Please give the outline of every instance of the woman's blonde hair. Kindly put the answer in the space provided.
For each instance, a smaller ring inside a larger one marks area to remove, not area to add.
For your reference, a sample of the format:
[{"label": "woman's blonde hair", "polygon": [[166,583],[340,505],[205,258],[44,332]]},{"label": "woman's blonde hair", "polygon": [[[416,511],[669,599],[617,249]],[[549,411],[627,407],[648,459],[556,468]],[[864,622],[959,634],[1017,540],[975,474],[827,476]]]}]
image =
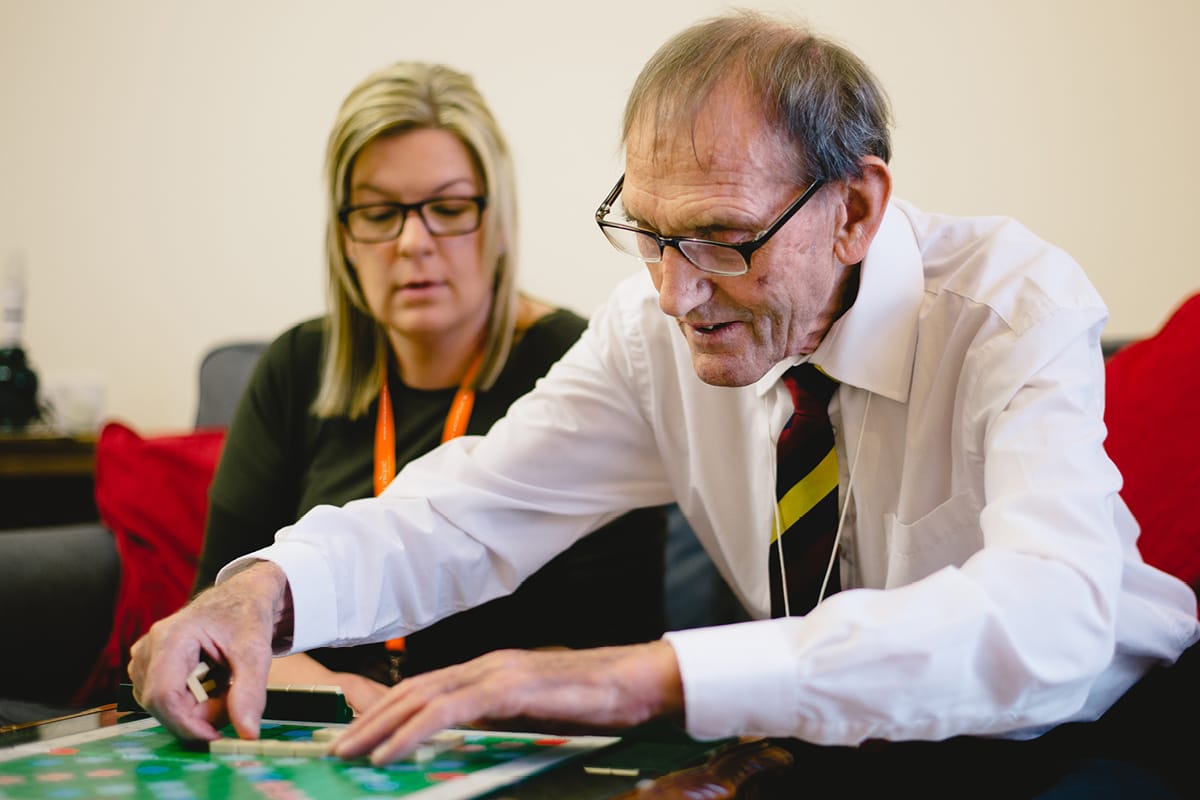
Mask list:
[{"label": "woman's blonde hair", "polygon": [[347,416],[354,419],[365,413],[376,397],[387,368],[390,347],[384,327],[371,314],[354,269],[347,259],[337,212],[346,205],[355,158],[367,144],[378,138],[418,129],[442,129],[457,135],[471,154],[483,182],[482,193],[488,197],[482,228],[482,259],[495,266],[492,303],[481,367],[475,379],[476,388],[489,388],[502,370],[512,344],[517,302],[516,260],[517,222],[515,179],[507,143],[471,77],[443,65],[403,61],[375,72],[353,89],[342,105],[329,138],[325,166],[327,196],[328,330],[321,385],[312,410],[318,417]]}]

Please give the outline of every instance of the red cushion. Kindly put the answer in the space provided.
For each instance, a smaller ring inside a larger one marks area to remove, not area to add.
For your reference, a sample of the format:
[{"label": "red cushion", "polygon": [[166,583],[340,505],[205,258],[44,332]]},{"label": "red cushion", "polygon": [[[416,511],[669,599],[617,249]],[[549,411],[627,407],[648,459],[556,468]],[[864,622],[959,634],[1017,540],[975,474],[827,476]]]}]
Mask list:
[{"label": "red cushion", "polygon": [[1200,586],[1200,523],[1196,505],[1200,492],[1200,293],[1183,302],[1155,336],[1132,344],[1117,352],[1107,363],[1107,393],[1105,419],[1108,426],[1107,451],[1122,472],[1125,482],[1121,494],[1142,527],[1138,545],[1145,561],[1179,577],[1194,587]]},{"label": "red cushion", "polygon": [[86,683],[75,694],[80,706],[96,698],[112,697],[119,683],[125,680],[130,647],[157,620],[179,609],[188,599],[197,566],[205,525],[209,489],[226,432],[222,429],[201,430],[191,434],[144,438],[122,423],[110,422],[101,431],[96,448],[95,485],[96,502],[102,523],[113,533],[121,564],[121,576],[115,604],[113,631]]}]

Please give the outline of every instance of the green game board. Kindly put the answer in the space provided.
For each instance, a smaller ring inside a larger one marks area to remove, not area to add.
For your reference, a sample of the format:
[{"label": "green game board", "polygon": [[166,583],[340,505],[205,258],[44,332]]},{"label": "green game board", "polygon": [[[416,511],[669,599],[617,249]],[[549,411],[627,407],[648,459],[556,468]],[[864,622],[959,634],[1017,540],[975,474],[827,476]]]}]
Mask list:
[{"label": "green game board", "polygon": [[[457,800],[505,786],[567,759],[617,741],[607,737],[557,737],[465,730],[465,743],[422,766],[403,762],[376,769],[365,762],[273,756],[218,755],[186,748],[151,718],[73,736],[0,750],[0,798],[152,798],[156,800],[183,800],[213,798],[287,800],[338,798],[373,798],[403,796],[421,800]],[[312,730],[328,725],[263,722],[262,737],[276,739],[311,739]],[[222,735],[234,736],[230,727]]]}]

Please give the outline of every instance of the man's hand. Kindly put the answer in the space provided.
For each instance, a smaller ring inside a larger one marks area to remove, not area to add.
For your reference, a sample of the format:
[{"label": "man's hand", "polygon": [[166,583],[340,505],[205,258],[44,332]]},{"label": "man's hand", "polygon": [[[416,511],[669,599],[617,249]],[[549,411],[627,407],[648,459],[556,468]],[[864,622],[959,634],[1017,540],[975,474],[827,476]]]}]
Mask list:
[{"label": "man's hand", "polygon": [[[158,622],[132,647],[129,671],[137,700],[179,738],[211,740],[219,736],[214,724],[228,718],[242,738],[257,738],[266,697],[265,687],[272,656],[272,640],[281,621],[290,635],[290,595],[284,574],[275,564],[259,561],[218,586],[206,590],[180,611]],[[203,703],[198,702],[186,685],[189,673],[203,659],[229,669],[229,687],[224,693]]]},{"label": "man's hand", "polygon": [[655,717],[679,714],[683,711],[682,683],[673,649],[664,640],[647,644],[573,651],[497,651],[462,664],[404,680],[352,724],[335,745],[334,754],[345,759],[368,755],[377,766],[394,760],[440,729],[482,720],[525,719],[557,724],[568,723],[596,728],[615,729],[635,725]]}]

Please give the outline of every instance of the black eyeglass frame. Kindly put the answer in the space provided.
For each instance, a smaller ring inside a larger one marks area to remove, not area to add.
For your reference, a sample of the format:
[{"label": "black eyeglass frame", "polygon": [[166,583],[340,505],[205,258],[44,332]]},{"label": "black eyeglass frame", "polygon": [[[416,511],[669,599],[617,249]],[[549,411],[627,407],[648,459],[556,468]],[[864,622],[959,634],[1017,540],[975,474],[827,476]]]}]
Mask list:
[{"label": "black eyeglass frame", "polygon": [[[693,237],[676,237],[664,236],[648,230],[603,219],[611,210],[622,189],[625,177],[623,173],[611,191],[597,209],[595,219],[602,232],[607,228],[622,230],[649,237],[658,243],[659,258],[651,260],[622,249],[606,236],[617,251],[649,263],[660,263],[665,247],[674,247],[692,265],[704,272],[733,277],[746,274],[750,268],[752,255],[769,241],[815,194],[825,183],[824,179],[816,178],[801,195],[786,208],[770,225],[746,242],[736,243],[723,242]],[[739,273],[714,270],[696,263],[682,246],[694,244],[731,250],[741,255],[744,267]]]},{"label": "black eyeglass frame", "polygon": [[[415,211],[428,232],[434,237],[448,237],[466,235],[476,232],[482,226],[483,212],[487,208],[488,200],[486,195],[464,196],[442,196],[429,198],[412,204],[396,202],[376,202],[343,207],[337,211],[337,217],[342,227],[353,241],[364,244],[375,244],[393,241],[401,235],[407,222],[410,211]],[[474,226],[468,230],[451,232],[436,232],[425,215],[427,206],[448,201],[471,202],[476,208],[476,220]],[[385,238],[373,238],[365,239],[354,235],[349,223],[350,214],[370,208],[388,208],[397,212],[400,223],[394,234]]]}]

